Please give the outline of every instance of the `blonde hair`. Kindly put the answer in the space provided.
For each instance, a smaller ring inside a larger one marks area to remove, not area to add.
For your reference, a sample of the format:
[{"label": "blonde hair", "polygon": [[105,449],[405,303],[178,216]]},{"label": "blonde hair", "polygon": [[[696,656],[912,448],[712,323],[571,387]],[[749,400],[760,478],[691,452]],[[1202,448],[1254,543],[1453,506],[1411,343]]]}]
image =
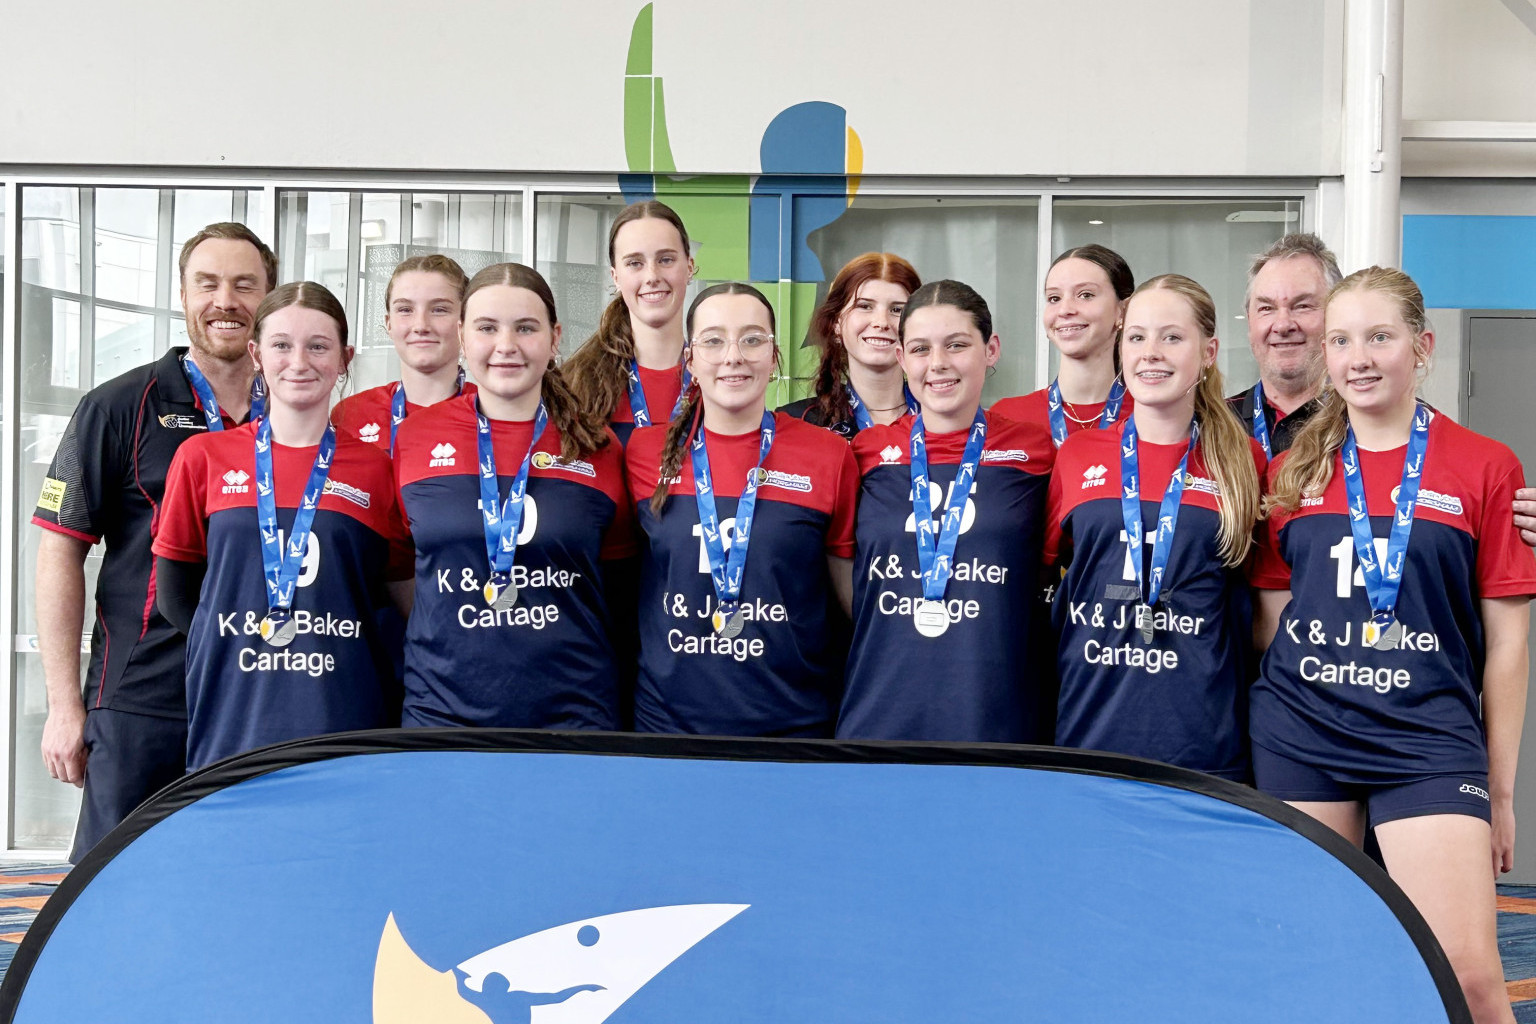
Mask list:
[{"label": "blonde hair", "polygon": [[[1277,509],[1293,512],[1299,509],[1303,496],[1320,496],[1331,481],[1335,456],[1342,446],[1348,428],[1348,407],[1325,375],[1320,398],[1321,408],[1297,434],[1275,478],[1273,492],[1265,497],[1263,514],[1267,516]],[[1412,278],[1398,269],[1372,266],[1347,276],[1330,290],[1325,305],[1330,307],[1336,297],[1352,290],[1377,292],[1395,301],[1400,316],[1412,332],[1414,350],[1420,364],[1420,382],[1428,371],[1429,353],[1421,341],[1429,326],[1422,293]]]},{"label": "blonde hair", "polygon": [[[1260,506],[1260,483],[1254,461],[1250,438],[1226,402],[1223,375],[1214,364],[1204,370],[1195,388],[1194,417],[1200,428],[1199,442],[1205,466],[1217,484],[1219,513],[1218,551],[1225,566],[1241,566],[1249,553]],[[1137,288],[1131,297],[1156,289],[1172,292],[1187,301],[1203,339],[1216,337],[1216,307],[1208,292],[1194,280],[1179,274],[1165,274],[1151,278]]]}]

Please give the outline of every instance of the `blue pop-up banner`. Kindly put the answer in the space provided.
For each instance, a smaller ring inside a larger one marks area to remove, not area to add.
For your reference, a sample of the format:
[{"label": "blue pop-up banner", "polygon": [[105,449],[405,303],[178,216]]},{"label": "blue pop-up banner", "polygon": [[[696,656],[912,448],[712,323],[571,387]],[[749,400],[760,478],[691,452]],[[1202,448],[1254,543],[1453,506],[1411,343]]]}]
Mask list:
[{"label": "blue pop-up banner", "polygon": [[1041,749],[423,731],[360,734],[275,747],[223,763],[180,782],[140,810],[67,878],[27,936],[0,993],[0,1020],[40,1024],[64,1021],[577,1024],[660,1022],[1213,1022],[1421,1022],[1469,1019],[1443,955],[1412,907],[1372,863],[1312,821],[1245,788],[1135,759]]}]

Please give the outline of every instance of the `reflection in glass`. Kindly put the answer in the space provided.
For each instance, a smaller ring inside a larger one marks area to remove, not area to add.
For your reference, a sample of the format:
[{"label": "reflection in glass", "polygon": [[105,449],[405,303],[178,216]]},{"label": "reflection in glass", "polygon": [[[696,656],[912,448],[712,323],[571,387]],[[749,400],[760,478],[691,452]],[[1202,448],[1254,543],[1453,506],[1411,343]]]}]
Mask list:
[{"label": "reflection in glass", "polygon": [[80,189],[65,187],[27,187],[22,190],[22,278],[25,283],[77,292],[80,286]]},{"label": "reflection in glass", "polygon": [[156,245],[158,230],[159,189],[99,188],[95,190],[95,294],[102,299],[152,307],[155,303]]},{"label": "reflection in glass", "polygon": [[232,220],[234,194],[231,190],[209,189],[177,189],[174,194],[173,231],[172,242],[178,256],[182,244],[209,224]]},{"label": "reflection in glass", "polygon": [[98,304],[95,312],[94,335],[94,381],[99,384],[110,380],[135,367],[151,361],[154,356],[154,320],[151,315],[112,308]]},{"label": "reflection in glass", "polygon": [[72,389],[81,389],[80,372],[81,309],[78,301],[55,296],[51,298],[52,310],[52,328],[50,352],[50,381],[53,386]]}]

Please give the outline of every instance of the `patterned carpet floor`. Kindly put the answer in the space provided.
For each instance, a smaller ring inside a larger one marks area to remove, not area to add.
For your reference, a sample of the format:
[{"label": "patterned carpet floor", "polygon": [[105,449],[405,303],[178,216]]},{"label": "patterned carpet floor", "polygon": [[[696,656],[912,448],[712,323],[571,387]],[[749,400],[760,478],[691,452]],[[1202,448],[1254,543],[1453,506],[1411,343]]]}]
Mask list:
[{"label": "patterned carpet floor", "polygon": [[[1536,1024],[1536,885],[1500,885],[1498,889],[1498,934],[1507,986],[1517,1022],[1521,1024]],[[4,976],[27,929],[68,870],[68,864],[48,863],[16,863],[0,866],[0,979]]]}]

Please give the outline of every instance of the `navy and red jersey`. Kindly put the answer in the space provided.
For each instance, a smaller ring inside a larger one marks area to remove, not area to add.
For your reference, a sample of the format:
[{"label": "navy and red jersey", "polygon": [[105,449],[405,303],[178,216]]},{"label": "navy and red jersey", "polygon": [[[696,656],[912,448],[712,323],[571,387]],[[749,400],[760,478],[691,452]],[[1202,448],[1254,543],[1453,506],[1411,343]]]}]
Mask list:
[{"label": "navy and red jersey", "polygon": [[[399,380],[364,390],[341,400],[332,408],[331,421],[337,430],[349,433],[363,441],[388,451],[391,437],[391,425],[394,396],[403,385]],[[429,407],[406,401],[407,418]],[[473,395],[476,391],[475,384],[466,381],[461,394]]]},{"label": "navy and red jersey", "polygon": [[[1048,389],[1041,389],[1025,395],[1000,399],[990,407],[990,413],[1020,422],[1042,426],[1049,436],[1050,428]],[[1079,432],[1097,428],[1106,403],[1101,401],[1094,403],[1072,403],[1071,408],[1075,416],[1090,421],[1086,423],[1080,423],[1072,416],[1063,416],[1069,437]],[[1117,429],[1133,409],[1134,404],[1128,392],[1124,397],[1119,415],[1113,424]]]},{"label": "navy and red jersey", "polygon": [[[467,395],[437,404],[407,419],[398,430],[395,465],[402,506],[416,546],[415,602],[405,638],[405,726],[481,726],[566,729],[615,729],[618,725],[618,692],[609,607],[604,588],[604,562],[634,555],[633,517],[623,479],[622,451],[614,439],[584,460],[559,460],[561,432],[551,419],[533,451],[512,577],[519,594],[513,607],[499,611],[486,603],[482,592],[490,573],[480,502],[475,398]],[[499,499],[505,501],[529,445],[533,422],[491,420]]]},{"label": "navy and red jersey", "polygon": [[[683,365],[664,369],[650,369],[636,363],[651,425],[662,426],[670,421],[683,386]],[[621,389],[618,401],[610,418],[610,425],[623,446],[627,446],[632,433],[636,428],[627,389]]]},{"label": "navy and red jersey", "polygon": [[[1251,679],[1251,601],[1242,569],[1224,567],[1219,553],[1220,493],[1198,444],[1190,455],[1167,567],[1154,615],[1155,640],[1145,643],[1136,627],[1135,610],[1142,598],[1128,554],[1121,502],[1120,431],[1106,430],[1075,433],[1059,449],[1051,482],[1045,560],[1063,567],[1053,606],[1060,685],[1055,736],[1057,745],[1109,751],[1149,758],[1237,780],[1247,778],[1246,692]],[[1154,444],[1143,439],[1137,446],[1143,537],[1143,580],[1149,577],[1162,497],[1187,445]],[[1249,441],[1261,480],[1265,457],[1257,443]]]},{"label": "navy and red jersey", "polygon": [[[386,599],[385,581],[409,578],[411,550],[394,492],[389,458],[348,435],[340,435],[301,567],[292,608],[298,634],[287,647],[273,647],[259,637],[259,623],[269,611],[256,502],[254,425],[196,437],[177,451],[153,545],[155,555],[186,562],[206,562],[207,570],[187,643],[188,770],[255,747],[323,733],[388,726],[384,692],[394,683],[385,645],[375,626],[378,609]],[[278,528],[286,536],[308,481],[318,446],[290,447],[271,444]]]},{"label": "navy and red jersey", "polygon": [[[1523,485],[1521,464],[1507,447],[1436,414],[1431,422],[1396,612],[1405,632],[1398,650],[1382,651],[1363,643],[1360,630],[1372,614],[1354,547],[1340,454],[1326,490],[1289,515],[1278,511],[1269,518],[1251,576],[1256,587],[1292,591],[1251,696],[1251,737],[1255,744],[1302,763],[1323,768],[1343,782],[1367,784],[1398,781],[1432,774],[1488,770],[1480,704],[1484,649],[1480,599],[1536,595],[1536,558],[1520,540],[1509,513],[1515,490]],[[1406,446],[1383,452],[1359,451],[1367,508],[1379,557],[1385,552],[1406,456]],[[1271,463],[1271,482],[1284,460]]]},{"label": "navy and red jersey", "polygon": [[[913,616],[922,595],[910,476],[911,416],[860,431],[851,445],[862,475],[856,536],[852,646],[836,735],[847,738],[1033,742],[1037,737],[1037,663],[1052,658],[1049,649],[1037,649],[1038,633],[1027,627],[1038,590],[1048,482],[1055,454],[1048,430],[1038,424],[1014,422],[988,412],[985,445],[965,511],[944,600],[952,623],[940,637],[930,638],[917,633]],[[926,435],[931,504],[938,527],[970,432],[930,433]]]},{"label": "navy and red jersey", "polygon": [[185,639],[157,610],[150,538],[174,455],[183,442],[207,432],[206,420],[181,364],[188,348],[179,347],[90,391],[76,408],[55,453],[32,519],[35,525],[93,544],[103,540],[107,547],[97,580],[95,620],[84,694],[86,708],[102,708],[181,719],[186,717],[186,696],[182,676],[185,660]]},{"label": "navy and red jersey", "polygon": [[[667,428],[657,425],[634,432],[626,456],[629,484],[647,543],[642,566],[640,600],[640,654],[635,709],[637,731],[739,735],[831,736],[846,653],[825,557],[852,558],[859,477],[849,445],[836,435],[778,411],[772,448],[762,466],[768,475],[758,489],[740,599],[746,625],[735,639],[716,636],[710,620],[717,604],[696,504],[691,454],[685,453],[660,518],[651,511]],[[739,435],[705,434],[716,507],[727,553],[734,533],[736,507],[760,452],[760,431]]]}]

